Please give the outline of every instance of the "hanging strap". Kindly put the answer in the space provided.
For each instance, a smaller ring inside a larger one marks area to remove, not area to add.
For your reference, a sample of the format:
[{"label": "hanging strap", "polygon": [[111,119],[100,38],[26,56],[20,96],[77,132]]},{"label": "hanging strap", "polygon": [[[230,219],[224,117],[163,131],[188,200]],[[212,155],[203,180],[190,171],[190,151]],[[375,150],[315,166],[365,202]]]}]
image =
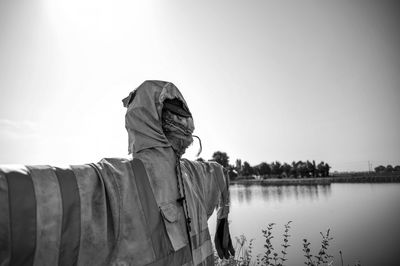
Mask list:
[{"label": "hanging strap", "polygon": [[141,204],[144,214],[154,251],[157,259],[162,258],[168,255],[168,251],[172,249],[171,245],[168,241],[168,235],[166,231],[160,211],[152,190],[147,173],[144,166],[143,162],[138,158],[134,158],[131,162],[131,166],[134,174],[138,190],[138,193],[141,200]]},{"label": "hanging strap", "polygon": [[188,207],[186,197],[186,195],[184,183],[182,178],[182,174],[180,166],[180,158],[178,157],[176,158],[177,164],[176,162],[177,181],[179,195],[180,197],[177,201],[182,204],[184,209],[186,222],[188,232],[191,232],[191,219],[188,211]]},{"label": "hanging strap", "polygon": [[177,201],[181,203],[184,209],[184,212],[187,232],[191,253],[193,249],[192,247],[192,243],[190,234],[191,230],[191,218],[189,214],[189,211],[187,203],[185,188],[184,182],[182,177],[182,173],[180,165],[180,156],[176,155],[176,165],[177,183],[178,187],[179,197]]}]

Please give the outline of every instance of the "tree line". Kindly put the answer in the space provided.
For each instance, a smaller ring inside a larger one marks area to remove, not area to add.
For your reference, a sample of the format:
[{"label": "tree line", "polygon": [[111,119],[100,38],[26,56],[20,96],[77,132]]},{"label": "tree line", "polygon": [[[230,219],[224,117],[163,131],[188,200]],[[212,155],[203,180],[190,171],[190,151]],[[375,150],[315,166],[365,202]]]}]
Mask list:
[{"label": "tree line", "polygon": [[[216,161],[229,171],[229,176],[233,179],[240,177],[250,178],[255,176],[259,176],[262,178],[294,178],[317,177],[329,177],[331,167],[329,164],[322,161],[317,164],[315,161],[294,161],[290,164],[285,162],[283,163],[276,161],[269,163],[265,162],[252,166],[246,161],[242,161],[241,159],[237,159],[234,165],[229,164],[229,157],[226,152],[218,151],[213,153],[212,158],[208,161]],[[203,161],[205,160],[199,157],[198,161]]]},{"label": "tree line", "polygon": [[376,173],[385,173],[400,172],[400,165],[398,165],[394,167],[391,165],[387,165],[386,167],[382,165],[375,167],[374,169]]}]

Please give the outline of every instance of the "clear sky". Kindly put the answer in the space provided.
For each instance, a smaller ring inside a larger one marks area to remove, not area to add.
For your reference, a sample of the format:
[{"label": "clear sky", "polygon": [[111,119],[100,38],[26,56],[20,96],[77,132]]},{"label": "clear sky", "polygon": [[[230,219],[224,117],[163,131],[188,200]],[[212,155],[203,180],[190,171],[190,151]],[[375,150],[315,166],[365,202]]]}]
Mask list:
[{"label": "clear sky", "polygon": [[[0,0],[0,164],[78,164],[98,161],[104,157],[127,157],[127,134],[124,127],[124,109],[120,100],[146,79],[157,79],[171,81],[181,90],[193,114],[196,128],[195,132],[203,141],[203,158],[209,159],[215,150],[227,151],[233,164],[238,157],[254,165],[263,161],[324,160],[336,170],[368,170],[368,160],[375,166],[379,164],[400,164],[400,5],[395,1],[196,1],[112,1]],[[199,145],[195,143],[186,156],[193,159]]]}]

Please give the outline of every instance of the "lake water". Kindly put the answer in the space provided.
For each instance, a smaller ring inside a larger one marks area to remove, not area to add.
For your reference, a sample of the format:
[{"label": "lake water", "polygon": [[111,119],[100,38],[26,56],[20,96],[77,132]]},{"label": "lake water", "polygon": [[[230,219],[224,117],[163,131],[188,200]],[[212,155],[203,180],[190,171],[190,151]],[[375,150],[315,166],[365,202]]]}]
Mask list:
[{"label": "lake water", "polygon": [[[288,221],[292,221],[290,235],[288,253],[286,265],[292,266],[303,265],[305,260],[302,248],[302,239],[307,238],[311,243],[311,250],[314,255],[319,251],[321,239],[320,232],[324,232],[330,228],[333,239],[327,252],[334,256],[332,265],[341,265],[339,251],[343,252],[344,265],[353,265],[359,261],[364,266],[379,266],[400,265],[400,183],[351,184],[347,183],[318,186],[290,186],[232,185],[230,189],[231,198],[230,228],[233,242],[235,237],[243,234],[249,239],[254,238],[253,256],[264,252],[264,241],[261,230],[267,227],[268,223],[276,223],[273,232],[274,238],[272,242],[277,250],[281,250],[282,236],[284,226]],[[211,235],[215,233],[215,214],[209,220]]]}]

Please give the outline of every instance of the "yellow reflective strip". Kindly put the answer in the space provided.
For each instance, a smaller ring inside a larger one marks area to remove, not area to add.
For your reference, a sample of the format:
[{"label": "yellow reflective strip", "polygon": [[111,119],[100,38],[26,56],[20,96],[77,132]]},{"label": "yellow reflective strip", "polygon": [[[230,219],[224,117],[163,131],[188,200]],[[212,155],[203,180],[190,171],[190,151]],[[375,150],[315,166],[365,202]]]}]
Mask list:
[{"label": "yellow reflective strip", "polygon": [[[145,265],[147,266],[154,266],[179,265],[193,265],[191,261],[191,259],[192,259],[189,245],[188,245],[183,248],[177,251],[172,253],[165,257],[151,263],[147,264]],[[133,264],[136,265],[140,265],[138,264]]]},{"label": "yellow reflective strip", "polygon": [[213,266],[215,265],[214,254],[210,255],[204,260],[199,264],[196,266]]},{"label": "yellow reflective strip", "polygon": [[209,230],[207,227],[206,229],[202,231],[198,234],[192,236],[191,239],[193,245],[193,249],[196,249],[202,245],[205,241],[210,240],[211,237],[210,236]]},{"label": "yellow reflective strip", "polygon": [[37,208],[37,233],[35,257],[34,265],[58,265],[60,241],[61,239],[62,211],[62,200],[59,186],[57,178],[52,168],[48,166],[27,166],[31,174],[35,192]]},{"label": "yellow reflective strip", "polygon": [[112,247],[109,243],[110,232],[112,223],[108,222],[110,218],[108,217],[106,189],[102,180],[91,166],[87,165],[76,165],[71,168],[75,174],[78,188],[81,206],[80,205],[81,217],[81,230],[78,261],[77,265],[99,265],[104,264],[109,254]]},{"label": "yellow reflective strip", "polygon": [[212,245],[211,240],[207,240],[209,241],[204,242],[200,247],[194,250],[193,251],[193,259],[194,265],[197,265],[201,263],[205,260],[211,255],[213,254]]}]

